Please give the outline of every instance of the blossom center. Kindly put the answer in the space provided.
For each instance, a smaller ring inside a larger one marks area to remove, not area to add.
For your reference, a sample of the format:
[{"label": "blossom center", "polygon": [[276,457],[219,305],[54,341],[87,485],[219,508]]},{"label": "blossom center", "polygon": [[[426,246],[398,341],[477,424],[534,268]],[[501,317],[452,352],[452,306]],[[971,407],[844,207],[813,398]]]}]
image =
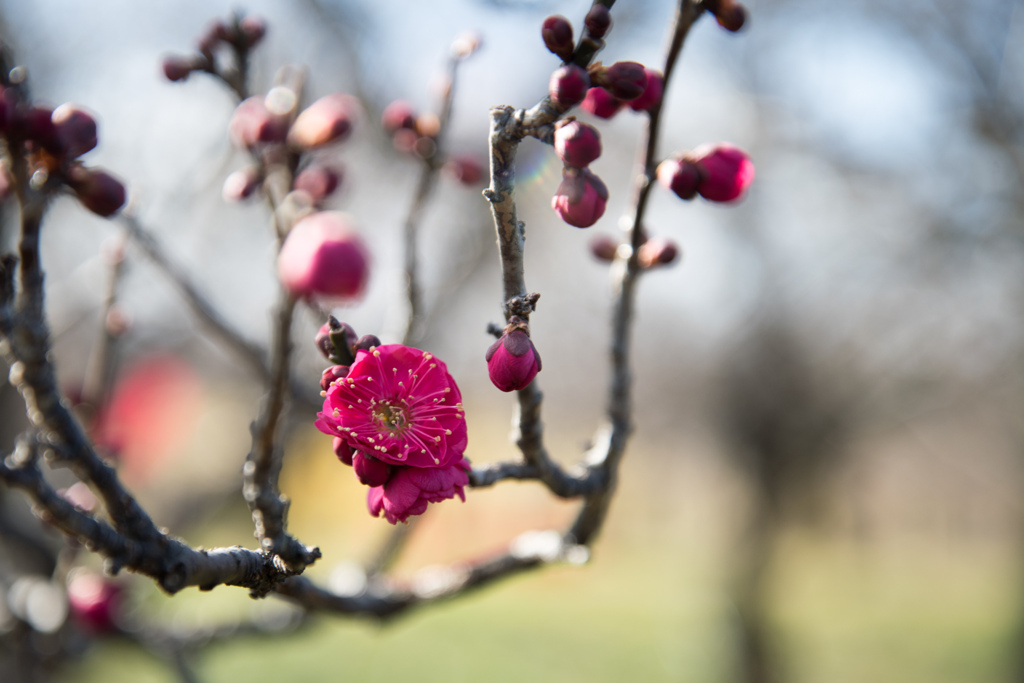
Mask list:
[{"label": "blossom center", "polygon": [[387,401],[382,401],[377,403],[372,412],[373,418],[382,428],[386,429],[393,434],[399,434],[403,433],[408,425],[408,421],[404,406],[393,405]]}]

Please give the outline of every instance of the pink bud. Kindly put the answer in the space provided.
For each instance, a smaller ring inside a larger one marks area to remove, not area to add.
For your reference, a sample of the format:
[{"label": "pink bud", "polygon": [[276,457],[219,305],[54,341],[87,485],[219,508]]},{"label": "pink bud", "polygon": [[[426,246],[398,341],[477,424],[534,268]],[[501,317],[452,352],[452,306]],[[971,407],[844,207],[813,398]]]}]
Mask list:
[{"label": "pink bud", "polygon": [[230,174],[225,180],[222,190],[222,198],[229,203],[239,202],[251,196],[261,184],[262,178],[259,169],[255,167],[246,167]]},{"label": "pink bud", "polygon": [[87,169],[81,166],[73,166],[68,170],[67,179],[68,185],[73,189],[82,205],[91,211],[103,217],[108,217],[119,211],[126,201],[126,191],[124,185],[112,176],[102,171]]},{"label": "pink bud", "polygon": [[171,55],[164,58],[162,62],[162,70],[166,78],[173,82],[178,82],[186,80],[195,68],[194,60],[184,57],[175,55]]},{"label": "pink bud", "polygon": [[615,97],[603,88],[599,87],[594,87],[589,89],[581,105],[583,109],[600,118],[605,119],[609,119],[619,112],[624,103]]},{"label": "pink bud", "polygon": [[262,97],[250,97],[238,105],[233,114],[229,124],[229,134],[233,142],[239,147],[250,148],[260,143],[271,143],[284,141],[287,131],[287,120],[283,117],[274,115],[268,110]]},{"label": "pink bud", "polygon": [[594,4],[588,12],[585,18],[585,25],[592,37],[598,39],[603,38],[611,27],[612,20],[609,9],[603,5]]},{"label": "pink bud", "polygon": [[661,265],[666,265],[674,261],[678,255],[678,247],[671,241],[665,238],[654,237],[650,239],[640,246],[637,256],[640,264],[643,268],[651,268]]},{"label": "pink bud", "polygon": [[668,159],[659,164],[657,171],[657,179],[660,184],[673,192],[682,199],[689,200],[696,195],[701,176],[697,167],[690,161],[686,159]]},{"label": "pink bud", "polygon": [[611,237],[604,235],[597,235],[590,241],[589,246],[591,253],[600,261],[610,262],[614,260],[619,246],[619,242]]},{"label": "pink bud", "polygon": [[57,129],[52,119],[53,111],[47,107],[33,106],[19,112],[19,121],[22,135],[28,140],[39,146],[52,150],[56,150],[61,146],[57,136]]},{"label": "pink bud", "polygon": [[502,391],[506,392],[523,389],[530,383],[542,368],[541,359],[527,333],[521,329],[515,328],[505,334],[487,349],[486,356],[489,376],[493,384]]},{"label": "pink bud", "polygon": [[349,373],[349,366],[343,365],[335,365],[327,368],[323,371],[320,382],[320,386],[323,391],[327,391],[336,380],[346,377]]},{"label": "pink bud", "polygon": [[360,296],[364,290],[368,276],[368,256],[362,241],[352,230],[345,214],[338,212],[317,212],[308,215],[298,221],[290,231],[278,256],[278,273],[283,286],[295,296],[307,298],[317,295],[340,297],[348,299]]},{"label": "pink bud", "polygon": [[745,23],[747,13],[745,7],[734,0],[712,0],[704,3],[706,7],[715,17],[720,26],[732,32],[736,32],[740,30]]},{"label": "pink bud", "polygon": [[741,197],[754,179],[755,169],[747,154],[742,150],[728,143],[719,143],[715,145],[704,145],[695,150],[691,156],[700,172],[701,179],[697,191],[707,200],[719,202],[735,201]]},{"label": "pink bud", "polygon": [[599,84],[617,98],[624,101],[634,100],[642,95],[647,83],[647,77],[645,69],[640,63],[624,61],[614,63],[604,71]]},{"label": "pink bud", "polygon": [[590,80],[586,70],[574,64],[569,64],[561,67],[553,73],[549,82],[549,94],[552,100],[562,107],[567,109],[580,103],[584,98],[590,85]]},{"label": "pink bud", "polygon": [[464,185],[471,186],[478,184],[483,177],[484,171],[483,165],[479,161],[473,157],[465,155],[461,155],[450,158],[445,164],[444,169],[451,177]]},{"label": "pink bud", "polygon": [[563,221],[578,228],[586,228],[594,224],[604,214],[608,193],[607,188],[598,177],[586,169],[575,172],[563,172],[563,180],[552,200],[552,207]]},{"label": "pink bud", "polygon": [[316,163],[307,167],[296,176],[293,185],[293,189],[305,192],[309,195],[314,205],[319,205],[338,188],[342,175],[336,170]]},{"label": "pink bud", "polygon": [[349,324],[339,321],[331,315],[329,321],[322,326],[315,337],[315,343],[323,356],[335,363],[342,365],[350,365],[354,360],[354,346],[358,340],[357,334]]},{"label": "pink bud", "polygon": [[230,42],[233,32],[221,19],[214,19],[209,22],[204,29],[197,42],[199,51],[206,55],[210,55],[219,42]]},{"label": "pink bud", "polygon": [[353,347],[354,352],[360,350],[369,351],[377,347],[381,346],[381,340],[375,335],[365,335],[360,338]]},{"label": "pink bud", "polygon": [[332,446],[337,458],[344,464],[351,466],[353,465],[354,452],[345,440],[339,437],[334,437]]},{"label": "pink bud", "polygon": [[250,47],[254,46],[262,40],[266,33],[266,23],[262,18],[250,15],[243,18],[238,22],[238,27],[246,46]]},{"label": "pink bud", "polygon": [[572,121],[558,126],[554,133],[554,149],[565,165],[581,168],[587,166],[599,157],[601,153],[601,145],[600,134],[593,126],[577,121]]},{"label": "pink bud", "polygon": [[402,129],[415,130],[416,126],[416,113],[412,106],[409,102],[402,100],[395,100],[388,105],[384,110],[382,114],[382,125],[384,129],[388,134],[392,135],[397,131]]},{"label": "pink bud", "polygon": [[391,473],[391,466],[361,451],[356,451],[353,456],[352,462],[355,473],[360,482],[369,487],[382,486],[387,483]]},{"label": "pink bud", "polygon": [[68,584],[68,601],[71,614],[75,620],[81,627],[94,634],[102,634],[111,633],[117,630],[116,618],[121,601],[121,587],[96,574],[84,572],[75,575]]},{"label": "pink bud", "polygon": [[70,104],[63,104],[53,111],[51,119],[56,129],[56,135],[68,156],[75,158],[95,148],[97,143],[97,126],[94,117],[76,105]]},{"label": "pink bud", "polygon": [[573,30],[571,23],[564,17],[559,15],[553,15],[546,18],[542,25],[542,37],[545,45],[549,51],[558,56],[564,61],[568,61],[572,56],[574,51]]},{"label": "pink bud", "polygon": [[648,111],[661,102],[664,82],[661,73],[653,69],[645,68],[647,79],[646,86],[642,94],[637,98],[628,103],[631,108],[635,111]]},{"label": "pink bud", "polygon": [[292,146],[302,149],[314,149],[346,138],[352,129],[355,109],[352,96],[337,93],[320,98],[299,114],[288,133],[288,141]]}]

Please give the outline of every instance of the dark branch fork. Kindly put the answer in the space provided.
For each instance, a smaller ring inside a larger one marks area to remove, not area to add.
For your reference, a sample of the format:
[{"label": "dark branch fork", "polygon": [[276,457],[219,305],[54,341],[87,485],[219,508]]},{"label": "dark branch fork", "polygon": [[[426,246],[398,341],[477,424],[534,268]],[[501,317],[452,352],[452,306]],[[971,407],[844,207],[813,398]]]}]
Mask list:
[{"label": "dark branch fork", "polygon": [[[0,462],[0,480],[29,494],[43,519],[106,557],[112,572],[124,568],[152,577],[171,594],[191,585],[207,590],[221,584],[243,586],[259,597],[274,591],[308,610],[390,617],[430,603],[451,598],[505,577],[555,561],[582,561],[603,523],[631,427],[631,399],[628,354],[636,281],[641,271],[634,253],[643,240],[640,228],[652,179],[661,109],[660,103],[651,110],[637,178],[629,237],[632,254],[620,257],[612,326],[611,362],[613,370],[606,419],[582,465],[568,472],[551,459],[544,445],[540,409],[543,396],[534,383],[518,393],[517,441],[524,462],[488,464],[471,471],[471,486],[486,487],[507,479],[540,481],[558,497],[585,499],[580,514],[567,532],[532,532],[517,539],[506,552],[493,557],[451,566],[406,589],[375,578],[364,592],[349,597],[328,592],[298,574],[320,554],[287,534],[285,522],[286,503],[276,488],[282,453],[278,434],[287,399],[291,320],[295,301],[285,295],[277,308],[273,345],[268,370],[270,392],[254,428],[253,451],[246,465],[246,491],[261,540],[260,550],[241,548],[195,549],[161,531],[121,484],[113,468],[103,462],[58,391],[51,361],[43,301],[43,275],[38,256],[39,231],[47,195],[29,188],[26,178],[16,178],[22,225],[19,274],[15,288],[15,259],[0,260],[0,349],[11,365],[11,381],[23,394],[34,428],[22,437],[16,450]],[[548,98],[527,111],[500,106],[492,110],[491,151],[491,186],[484,193],[490,201],[500,248],[507,316],[530,314],[537,299],[527,291],[523,270],[524,228],[517,220],[514,193],[516,149],[526,135],[550,140],[550,127],[564,112]],[[77,508],[58,494],[45,479],[39,460],[68,467],[100,493],[109,521]],[[680,0],[664,72],[666,86],[689,28],[703,11],[697,0]],[[585,34],[577,48],[573,61],[586,66],[602,44]]]}]

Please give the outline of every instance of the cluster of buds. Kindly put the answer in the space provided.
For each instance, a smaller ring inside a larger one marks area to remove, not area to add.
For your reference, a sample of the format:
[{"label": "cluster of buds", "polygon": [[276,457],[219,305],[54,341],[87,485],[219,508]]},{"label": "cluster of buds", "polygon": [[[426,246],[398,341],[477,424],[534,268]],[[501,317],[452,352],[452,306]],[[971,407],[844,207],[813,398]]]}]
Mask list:
[{"label": "cluster of buds", "polygon": [[[234,144],[253,153],[259,163],[239,170],[228,176],[223,187],[223,197],[229,201],[239,201],[253,195],[263,184],[267,167],[289,161],[296,167],[304,162],[304,155],[348,138],[359,115],[359,102],[348,94],[336,93],[320,98],[299,112],[297,94],[287,85],[273,87],[265,96],[250,97],[238,105],[229,124],[229,135]],[[291,189],[302,194],[300,205],[319,207],[339,187],[343,172],[337,167],[310,161],[294,176]]]},{"label": "cluster of buds", "polygon": [[512,316],[501,337],[490,346],[485,355],[490,379],[497,388],[505,392],[524,389],[529,385],[542,368],[541,358],[530,338],[528,324],[519,316]]},{"label": "cluster of buds", "polygon": [[689,200],[699,194],[707,200],[717,202],[730,202],[740,200],[753,180],[755,173],[754,166],[745,151],[726,143],[704,145],[692,151],[664,161],[657,167],[658,182],[684,200]]},{"label": "cluster of buds", "polygon": [[[410,103],[404,100],[395,100],[386,107],[382,114],[382,127],[386,134],[390,136],[396,150],[419,158],[429,163],[438,163],[438,138],[441,132],[441,120],[435,115],[430,113],[418,114]],[[442,167],[446,175],[466,186],[477,186],[484,177],[484,166],[478,159],[470,155],[454,155],[444,161]]]},{"label": "cluster of buds", "polygon": [[[541,32],[543,41],[548,50],[562,59],[566,63],[573,59],[575,52],[575,45],[572,24],[565,17],[558,15],[553,15],[546,18],[542,25]],[[611,16],[608,8],[603,5],[595,4],[591,8],[585,18],[584,23],[586,31],[582,41],[595,41],[595,44],[603,38],[611,28]]]},{"label": "cluster of buds", "polygon": [[[32,187],[40,192],[65,185],[73,192],[84,207],[101,216],[108,217],[120,210],[126,199],[126,191],[123,184],[105,171],[84,166],[78,158],[97,147],[97,124],[93,115],[77,105],[66,103],[54,109],[25,101],[17,84],[0,88],[0,134],[5,140],[10,156],[0,167],[0,197],[7,196],[14,184],[14,179],[22,173]],[[22,168],[14,169],[12,163],[23,163]]]},{"label": "cluster of buds", "polygon": [[[672,264],[677,260],[680,250],[673,240],[661,237],[645,238],[637,252],[637,264],[641,269],[648,270]],[[600,235],[591,240],[589,245],[592,255],[601,262],[611,262],[618,258],[628,258],[630,251],[629,245],[623,245],[609,236]]]},{"label": "cluster of buds", "polygon": [[598,64],[592,65],[590,75],[593,86],[587,92],[581,104],[582,108],[598,118],[610,119],[625,107],[637,112],[649,111],[660,104],[663,92],[664,82],[662,74],[658,71],[634,62],[617,62],[608,67]]},{"label": "cluster of buds", "polygon": [[429,504],[460,496],[464,501],[464,488],[469,482],[469,463],[464,456],[467,433],[459,389],[444,363],[428,352],[401,345],[384,345],[372,334],[358,339],[352,327],[331,317],[317,334],[316,345],[333,365],[325,370],[320,383],[325,401],[315,426],[333,438],[333,449],[340,462],[350,466],[361,483],[369,487],[367,502],[371,516],[384,516],[392,525],[424,512]]},{"label": "cluster of buds", "polygon": [[[186,81],[192,72],[197,71],[222,75],[226,80],[237,76],[240,64],[246,59],[248,52],[258,44],[265,36],[267,27],[264,20],[255,16],[236,16],[227,21],[217,19],[208,24],[206,28],[197,40],[196,46],[197,52],[190,55],[170,55],[163,58],[162,69],[165,77],[172,82]],[[233,53],[236,63],[231,69],[224,67],[217,62],[217,54],[225,50]]]},{"label": "cluster of buds", "polygon": [[349,301],[359,298],[364,292],[369,273],[369,258],[367,249],[344,213],[333,211],[317,211],[306,215],[296,222],[289,232],[278,255],[277,267],[279,279],[288,292],[297,298],[308,299],[323,297],[334,300]]}]

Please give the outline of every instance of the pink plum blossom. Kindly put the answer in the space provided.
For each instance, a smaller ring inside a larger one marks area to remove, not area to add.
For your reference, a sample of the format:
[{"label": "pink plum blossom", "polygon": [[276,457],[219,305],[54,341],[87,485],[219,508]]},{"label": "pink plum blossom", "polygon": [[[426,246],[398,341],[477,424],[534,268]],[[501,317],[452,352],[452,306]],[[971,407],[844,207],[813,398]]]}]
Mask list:
[{"label": "pink plum blossom", "polygon": [[372,487],[368,493],[367,501],[370,514],[378,517],[382,515],[391,523],[405,522],[410,516],[422,514],[430,503],[439,502],[458,496],[465,501],[464,487],[469,484],[469,462],[461,456],[446,466],[430,468],[408,467],[397,467],[385,485]]}]

